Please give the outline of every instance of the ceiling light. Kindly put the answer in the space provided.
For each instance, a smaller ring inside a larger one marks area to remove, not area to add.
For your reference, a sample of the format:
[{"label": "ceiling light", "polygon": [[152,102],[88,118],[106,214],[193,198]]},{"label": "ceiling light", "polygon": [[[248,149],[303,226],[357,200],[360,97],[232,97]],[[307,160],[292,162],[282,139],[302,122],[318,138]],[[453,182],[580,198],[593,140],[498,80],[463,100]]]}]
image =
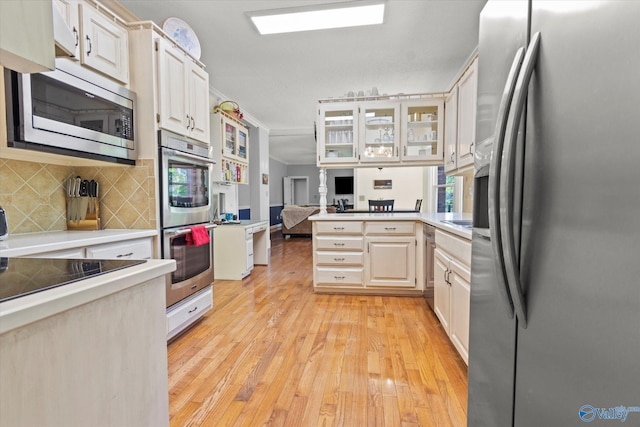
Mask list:
[{"label": "ceiling light", "polygon": [[293,8],[288,8],[251,12],[247,14],[261,35],[327,29],[382,24],[384,19],[384,11],[385,1],[355,1],[344,3],[335,3]]}]

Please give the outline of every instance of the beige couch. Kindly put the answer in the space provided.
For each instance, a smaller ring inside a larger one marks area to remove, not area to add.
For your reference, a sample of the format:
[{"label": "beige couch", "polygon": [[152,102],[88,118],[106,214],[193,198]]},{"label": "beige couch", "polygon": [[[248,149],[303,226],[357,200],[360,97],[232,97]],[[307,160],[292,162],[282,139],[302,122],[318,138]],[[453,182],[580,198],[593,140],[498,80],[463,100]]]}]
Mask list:
[{"label": "beige couch", "polygon": [[[309,216],[317,214],[320,210],[319,207],[295,206],[285,207],[281,212],[282,218],[282,232],[283,236],[300,235],[306,235],[310,236],[312,233],[312,225],[308,218]],[[336,213],[336,208],[328,205],[327,210],[328,213]],[[304,218],[300,220],[301,216]]]}]

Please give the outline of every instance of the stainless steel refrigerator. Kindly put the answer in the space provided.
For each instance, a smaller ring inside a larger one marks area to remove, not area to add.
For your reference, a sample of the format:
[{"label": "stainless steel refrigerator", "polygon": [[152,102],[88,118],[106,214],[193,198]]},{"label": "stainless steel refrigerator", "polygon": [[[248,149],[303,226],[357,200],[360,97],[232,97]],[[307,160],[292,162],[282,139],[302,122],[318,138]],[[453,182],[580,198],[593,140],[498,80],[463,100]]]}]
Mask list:
[{"label": "stainless steel refrigerator", "polygon": [[640,425],[640,1],[524,1],[489,1],[480,15],[480,23],[475,166],[470,329],[468,425],[497,427],[613,425],[625,419],[625,425]]}]

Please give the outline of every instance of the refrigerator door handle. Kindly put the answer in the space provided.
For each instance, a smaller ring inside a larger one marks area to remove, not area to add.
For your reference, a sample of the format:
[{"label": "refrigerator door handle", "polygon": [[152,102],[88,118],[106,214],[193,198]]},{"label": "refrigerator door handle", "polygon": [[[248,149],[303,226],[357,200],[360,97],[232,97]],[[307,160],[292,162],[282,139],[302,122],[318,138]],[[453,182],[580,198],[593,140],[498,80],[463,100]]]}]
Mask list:
[{"label": "refrigerator door handle", "polygon": [[514,221],[513,214],[514,190],[515,149],[520,123],[527,97],[529,83],[536,64],[540,41],[540,33],[538,32],[533,35],[528,47],[516,84],[512,105],[507,123],[505,145],[502,155],[502,162],[506,165],[501,169],[500,202],[500,222],[502,238],[502,243],[505,259],[505,270],[515,310],[519,323],[523,328],[527,328],[527,319],[526,302],[520,277],[520,271],[516,256],[515,239],[513,228]]},{"label": "refrigerator door handle", "polygon": [[491,154],[489,177],[488,200],[489,227],[499,291],[510,318],[513,318],[514,312],[513,305],[507,284],[501,238],[499,207],[500,171],[507,119],[518,75],[524,58],[525,48],[521,46],[516,53],[510,70],[507,79],[499,107]]}]

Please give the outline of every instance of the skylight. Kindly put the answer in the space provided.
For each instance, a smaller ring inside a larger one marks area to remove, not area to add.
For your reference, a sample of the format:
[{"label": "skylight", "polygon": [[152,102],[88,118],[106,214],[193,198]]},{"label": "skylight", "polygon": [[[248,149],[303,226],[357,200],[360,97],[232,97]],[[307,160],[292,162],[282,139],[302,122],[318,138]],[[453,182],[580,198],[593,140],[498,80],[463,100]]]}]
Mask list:
[{"label": "skylight", "polygon": [[380,24],[383,24],[385,1],[351,1],[353,2],[327,4],[295,8],[278,9],[252,12],[247,13],[261,35],[339,28]]}]

